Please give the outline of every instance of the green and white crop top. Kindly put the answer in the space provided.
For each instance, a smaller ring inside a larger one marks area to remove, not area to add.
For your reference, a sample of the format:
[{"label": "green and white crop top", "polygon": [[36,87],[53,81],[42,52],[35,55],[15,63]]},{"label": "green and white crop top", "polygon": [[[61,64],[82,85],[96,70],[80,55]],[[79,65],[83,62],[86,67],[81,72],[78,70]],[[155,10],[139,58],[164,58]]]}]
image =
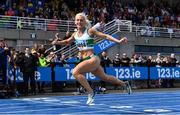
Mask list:
[{"label": "green and white crop top", "polygon": [[94,39],[93,38],[89,36],[88,31],[88,29],[86,29],[81,37],[78,36],[78,32],[76,32],[74,36],[76,45],[80,51],[89,50],[90,49],[94,49]]}]

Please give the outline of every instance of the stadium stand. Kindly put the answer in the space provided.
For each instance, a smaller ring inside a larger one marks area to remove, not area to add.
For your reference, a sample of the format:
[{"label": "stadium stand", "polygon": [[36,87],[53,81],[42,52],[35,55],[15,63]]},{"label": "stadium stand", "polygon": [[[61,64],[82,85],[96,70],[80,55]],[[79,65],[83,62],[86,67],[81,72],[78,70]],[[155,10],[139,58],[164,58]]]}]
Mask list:
[{"label": "stadium stand", "polygon": [[[148,25],[154,27],[166,27],[179,28],[180,18],[180,13],[179,15],[180,10],[178,6],[179,1],[174,2],[149,0],[144,1],[144,2],[140,0],[127,0],[129,1],[121,0],[117,0],[112,2],[111,0],[105,0],[101,1],[97,0],[72,0],[74,1],[68,0],[52,0],[54,1],[48,0],[19,0],[21,1],[16,0],[10,1],[12,0],[4,0],[6,1],[0,3],[0,15],[13,16],[27,17],[36,18],[34,17],[49,19],[68,20],[72,20],[76,13],[80,12],[84,12],[92,22],[96,23],[99,19],[99,14],[104,13],[106,18],[106,22],[118,18],[116,19],[127,20],[132,20],[133,25],[139,25],[143,26]],[[78,6],[80,7],[75,7]]]}]

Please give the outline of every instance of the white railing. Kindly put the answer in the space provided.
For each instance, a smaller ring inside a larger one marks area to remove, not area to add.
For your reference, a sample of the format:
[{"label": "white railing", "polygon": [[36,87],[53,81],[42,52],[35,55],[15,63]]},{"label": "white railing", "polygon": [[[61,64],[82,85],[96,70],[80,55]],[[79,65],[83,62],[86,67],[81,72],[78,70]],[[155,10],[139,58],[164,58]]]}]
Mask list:
[{"label": "white railing", "polygon": [[132,32],[132,21],[128,20],[121,20],[117,19],[116,22],[118,26],[118,31],[127,31]]},{"label": "white railing", "polygon": [[[50,31],[59,31],[63,33],[64,32],[69,31],[73,32],[76,27],[74,23],[74,21],[60,20],[47,19],[37,18],[21,17],[17,17],[13,16],[13,17],[8,16],[4,16],[0,15],[0,28],[13,29],[35,30]],[[131,32],[135,33],[136,36],[154,37],[173,38],[180,38],[180,29],[164,28],[155,27],[143,26],[139,26],[133,25],[132,27],[132,22],[127,20],[123,20],[115,19],[105,25],[103,33],[112,34],[119,32]],[[65,53],[65,55],[74,55],[74,53],[77,53],[77,49],[74,44],[71,46],[69,48],[69,46],[62,48],[58,51],[56,51],[56,53],[61,52],[61,53]],[[96,38],[95,41],[98,42],[102,40],[102,38]]]},{"label": "white railing", "polygon": [[[46,19],[38,18],[20,17],[12,16],[8,16],[0,15],[0,28],[17,29],[25,29],[34,30],[53,31],[59,31],[64,32],[69,31],[73,32],[76,27],[74,23],[74,21],[60,20]],[[105,32],[108,31],[114,31],[116,30],[124,32],[123,31],[135,32],[136,34],[136,36],[142,36],[159,37],[178,38],[180,37],[180,29],[168,28],[153,27],[143,26],[139,26],[133,25],[132,27],[132,22],[127,20],[123,20],[115,19],[114,20],[106,24],[104,33]]]},{"label": "white railing", "polygon": [[180,29],[172,28],[162,28],[158,27],[142,26],[135,26],[135,24],[132,28],[132,32],[135,32],[136,36],[141,36],[152,37],[156,37],[171,38],[180,38]]},{"label": "white railing", "polygon": [[35,30],[52,31],[74,31],[74,29],[76,28],[74,22],[75,21],[60,20],[47,19],[37,18],[22,17],[10,16],[4,16],[0,15],[0,28],[17,29],[24,29]]}]

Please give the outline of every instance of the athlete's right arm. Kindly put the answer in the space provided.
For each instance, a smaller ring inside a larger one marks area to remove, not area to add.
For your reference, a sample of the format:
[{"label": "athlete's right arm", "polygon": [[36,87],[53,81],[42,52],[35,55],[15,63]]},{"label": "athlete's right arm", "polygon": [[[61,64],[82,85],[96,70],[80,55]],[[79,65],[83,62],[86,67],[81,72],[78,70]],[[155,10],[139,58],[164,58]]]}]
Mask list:
[{"label": "athlete's right arm", "polygon": [[73,42],[74,40],[74,33],[73,33],[70,38],[64,40],[60,40],[57,36],[55,36],[56,38],[57,39],[53,40],[51,44],[54,45],[67,45]]}]

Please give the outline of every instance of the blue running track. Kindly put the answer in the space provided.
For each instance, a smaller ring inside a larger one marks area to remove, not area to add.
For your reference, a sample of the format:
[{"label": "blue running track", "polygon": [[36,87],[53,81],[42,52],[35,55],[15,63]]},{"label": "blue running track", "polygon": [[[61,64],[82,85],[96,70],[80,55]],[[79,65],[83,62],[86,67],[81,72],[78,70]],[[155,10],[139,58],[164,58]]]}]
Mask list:
[{"label": "blue running track", "polygon": [[144,92],[136,92],[130,95],[122,93],[104,94],[97,94],[95,97],[95,102],[94,104],[89,106],[85,104],[87,99],[86,95],[79,96],[81,95],[67,96],[58,96],[27,98],[5,99],[0,100],[0,114],[52,114],[73,115],[86,114],[91,115],[100,114],[104,115],[105,114],[117,114],[119,115],[124,114],[129,115],[133,114],[152,115],[180,115],[180,90],[176,91],[166,91]]}]

